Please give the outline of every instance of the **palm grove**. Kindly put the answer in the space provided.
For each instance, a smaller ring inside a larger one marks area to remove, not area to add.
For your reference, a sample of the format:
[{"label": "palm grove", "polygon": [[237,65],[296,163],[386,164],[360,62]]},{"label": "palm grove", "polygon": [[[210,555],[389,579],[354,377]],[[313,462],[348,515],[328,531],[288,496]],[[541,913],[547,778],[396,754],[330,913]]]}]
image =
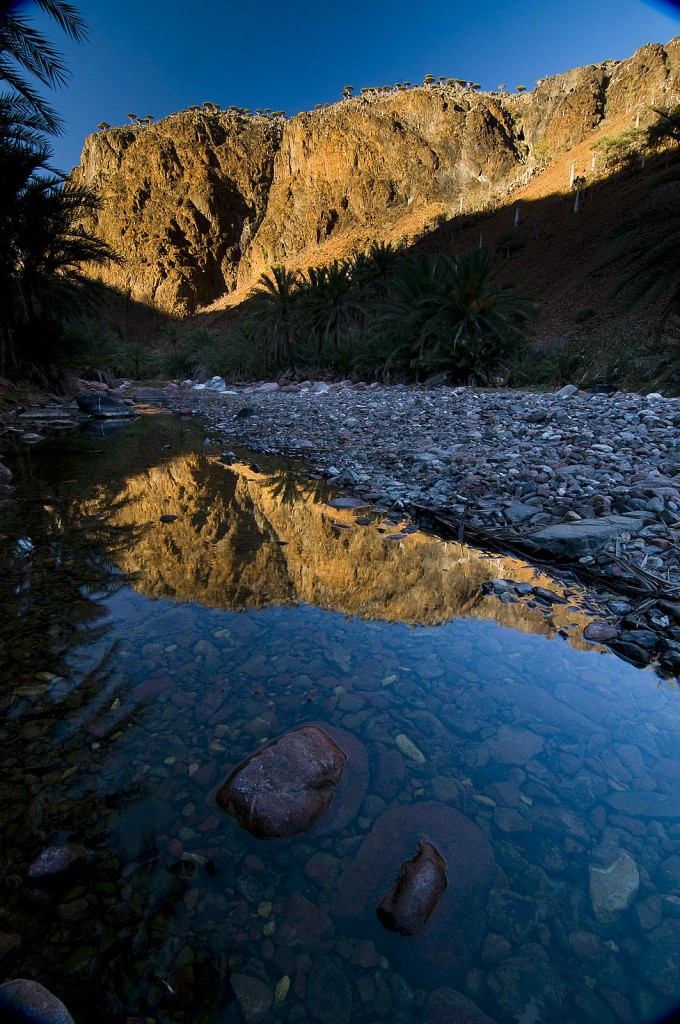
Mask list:
[{"label": "palm grove", "polygon": [[[147,374],[159,370],[177,377],[197,373],[250,376],[274,372],[323,372],[414,380],[440,375],[451,380],[487,382],[521,349],[534,306],[511,287],[499,287],[494,281],[494,254],[482,248],[455,255],[424,256],[380,242],[350,258],[301,272],[275,265],[265,272],[226,336],[218,337],[205,329],[188,332],[172,321],[163,329],[164,354],[152,345],[123,347],[111,330],[90,316],[94,289],[87,267],[119,259],[106,243],[82,229],[82,220],[101,203],[94,191],[75,185],[51,166],[50,137],[61,132],[61,121],[39,90],[64,85],[67,73],[60,55],[15,4],[3,4],[0,15],[0,374],[55,380],[53,368],[68,362],[79,371]],[[677,201],[659,202],[658,188],[649,207],[617,230],[625,250],[622,288],[635,300],[653,299],[660,305],[660,329],[680,312]],[[62,0],[32,0],[59,30],[78,42],[86,39],[85,25],[77,9]],[[680,115],[677,110],[656,112],[659,120],[647,130],[650,149],[678,149]],[[673,167],[661,176],[660,187],[677,190],[678,173]],[[536,382],[539,368],[533,357],[529,381],[514,374],[514,383]]]},{"label": "palm grove", "polygon": [[[101,263],[116,257],[106,244],[78,227],[80,215],[98,206],[99,199],[90,189],[73,186],[62,173],[52,168],[49,137],[61,132],[61,121],[39,90],[64,85],[67,73],[60,55],[44,35],[35,29],[20,7],[9,5],[0,18],[0,373],[37,376],[60,359],[74,311],[83,308],[90,287],[82,269],[89,263]],[[74,7],[59,0],[35,0],[36,5],[53,20],[56,26],[74,40],[83,41],[86,34],[83,19]]]}]

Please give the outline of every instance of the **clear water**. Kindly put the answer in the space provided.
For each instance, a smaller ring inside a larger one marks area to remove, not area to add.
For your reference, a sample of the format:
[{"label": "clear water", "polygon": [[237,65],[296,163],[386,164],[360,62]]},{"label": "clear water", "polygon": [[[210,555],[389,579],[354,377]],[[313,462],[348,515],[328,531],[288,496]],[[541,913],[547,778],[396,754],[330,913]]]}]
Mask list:
[{"label": "clear water", "polygon": [[[91,1022],[389,1021],[610,1024],[651,1021],[680,999],[680,708],[676,687],[581,640],[588,602],[523,564],[422,535],[399,523],[329,507],[324,486],[258,457],[227,466],[196,425],[157,415],[103,436],[68,433],[37,449],[5,452],[19,488],[19,503],[0,514],[1,837],[0,974],[39,979],[63,999],[78,1023]],[[265,841],[252,838],[216,805],[215,791],[240,761],[291,728],[314,721],[347,738],[345,813],[294,839]],[[412,856],[423,838],[451,850],[460,816],[476,839],[447,860],[449,888],[418,937],[388,934],[354,885],[358,877],[380,898],[394,883],[394,864]],[[50,886],[32,884],[25,871],[43,848],[62,841],[82,844],[89,858],[81,873]],[[507,604],[481,594],[481,583],[499,576],[539,584],[567,597],[565,605]],[[465,888],[479,850],[489,843],[494,875]]]}]

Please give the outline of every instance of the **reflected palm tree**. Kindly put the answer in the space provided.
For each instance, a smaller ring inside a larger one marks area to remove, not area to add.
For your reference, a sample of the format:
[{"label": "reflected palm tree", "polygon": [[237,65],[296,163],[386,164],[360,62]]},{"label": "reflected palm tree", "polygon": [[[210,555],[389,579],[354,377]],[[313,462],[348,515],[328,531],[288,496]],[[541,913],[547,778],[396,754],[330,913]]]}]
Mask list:
[{"label": "reflected palm tree", "polygon": [[263,488],[270,490],[270,495],[276,504],[292,506],[304,500],[305,496],[303,477],[286,469],[281,469],[272,474],[267,476],[263,482]]}]

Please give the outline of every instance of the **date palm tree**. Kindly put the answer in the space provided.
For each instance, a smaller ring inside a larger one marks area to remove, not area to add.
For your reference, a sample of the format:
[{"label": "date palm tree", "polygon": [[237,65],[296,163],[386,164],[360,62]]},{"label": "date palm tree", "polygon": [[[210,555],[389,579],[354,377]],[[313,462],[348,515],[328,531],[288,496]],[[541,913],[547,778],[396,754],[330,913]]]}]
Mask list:
[{"label": "date palm tree", "polygon": [[451,258],[418,257],[408,261],[397,278],[385,312],[379,322],[379,327],[391,344],[386,365],[406,369],[420,375],[446,371],[454,380],[485,379],[523,336],[535,306],[512,288],[500,288],[493,283],[492,258],[487,250],[475,249]]},{"label": "date palm tree", "polygon": [[280,265],[272,266],[271,272],[262,274],[250,305],[248,319],[256,334],[263,340],[266,354],[277,367],[286,368],[294,363],[294,345],[296,338],[295,310],[299,289],[299,273]]},{"label": "date palm tree", "polygon": [[119,260],[113,250],[102,240],[86,232],[80,221],[100,207],[99,198],[91,189],[71,185],[62,174],[49,172],[50,150],[0,139],[0,231],[3,241],[0,263],[0,361],[5,369],[15,368],[22,363],[43,364],[56,356],[50,349],[50,339],[56,335],[55,322],[69,320],[92,293],[93,283],[84,273],[84,266]]},{"label": "date palm tree", "polygon": [[[59,131],[60,121],[34,89],[26,74],[47,86],[62,85],[67,77],[63,61],[45,37],[31,26],[29,20],[12,5],[0,22],[0,78],[7,90],[0,93],[0,314],[0,365],[4,370],[26,362],[41,363],[53,356],[50,347],[61,325],[85,294],[83,265],[117,258],[105,243],[89,235],[80,225],[83,218],[98,206],[98,198],[88,189],[73,187],[50,163],[52,155],[45,133]],[[38,7],[72,38],[80,42],[85,36],[84,24],[76,9],[61,0],[35,0]]]},{"label": "date palm tree", "polygon": [[330,265],[319,268],[309,268],[300,288],[299,309],[302,322],[307,325],[317,344],[317,359],[323,366],[325,349],[330,342],[331,359],[337,359],[343,338],[347,338],[359,323],[363,312],[360,298],[353,280],[352,268],[349,262],[334,260]]}]

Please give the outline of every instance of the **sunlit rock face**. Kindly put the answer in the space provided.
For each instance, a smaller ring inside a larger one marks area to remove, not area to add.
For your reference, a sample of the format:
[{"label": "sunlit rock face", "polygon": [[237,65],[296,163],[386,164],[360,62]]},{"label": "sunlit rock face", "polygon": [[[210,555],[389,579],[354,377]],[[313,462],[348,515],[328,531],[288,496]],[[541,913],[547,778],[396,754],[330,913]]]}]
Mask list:
[{"label": "sunlit rock face", "polygon": [[286,120],[264,116],[245,116],[229,111],[182,111],[155,123],[110,128],[88,137],[73,181],[98,188],[105,204],[86,224],[123,256],[123,263],[96,270],[105,282],[132,299],[177,314],[188,314],[241,285],[250,285],[265,267],[281,261],[298,261],[301,267],[327,262],[375,239],[407,240],[460,210],[480,210],[494,187],[512,183],[526,167],[564,152],[617,121],[647,111],[652,104],[664,105],[679,88],[680,45],[677,39],[664,46],[646,45],[628,60],[604,62],[547,78],[523,94],[485,93],[458,87],[376,91]]},{"label": "sunlit rock face", "polygon": [[[303,603],[364,618],[435,626],[456,617],[480,617],[522,630],[551,635],[570,625],[579,636],[589,617],[568,602],[541,613],[522,604],[506,604],[482,594],[482,584],[499,577],[540,585],[562,596],[564,587],[518,560],[491,555],[419,532],[399,536],[400,526],[375,519],[369,526],[357,525],[358,512],[333,509],[327,503],[328,494],[324,484],[281,472],[268,475],[240,463],[227,467],[214,457],[193,453],[135,475],[117,495],[102,494],[96,509],[107,509],[110,524],[134,530],[134,543],[123,546],[113,556],[121,569],[131,574],[135,587],[147,596],[198,602],[215,608],[239,610]],[[171,523],[160,519],[176,515]]]}]

